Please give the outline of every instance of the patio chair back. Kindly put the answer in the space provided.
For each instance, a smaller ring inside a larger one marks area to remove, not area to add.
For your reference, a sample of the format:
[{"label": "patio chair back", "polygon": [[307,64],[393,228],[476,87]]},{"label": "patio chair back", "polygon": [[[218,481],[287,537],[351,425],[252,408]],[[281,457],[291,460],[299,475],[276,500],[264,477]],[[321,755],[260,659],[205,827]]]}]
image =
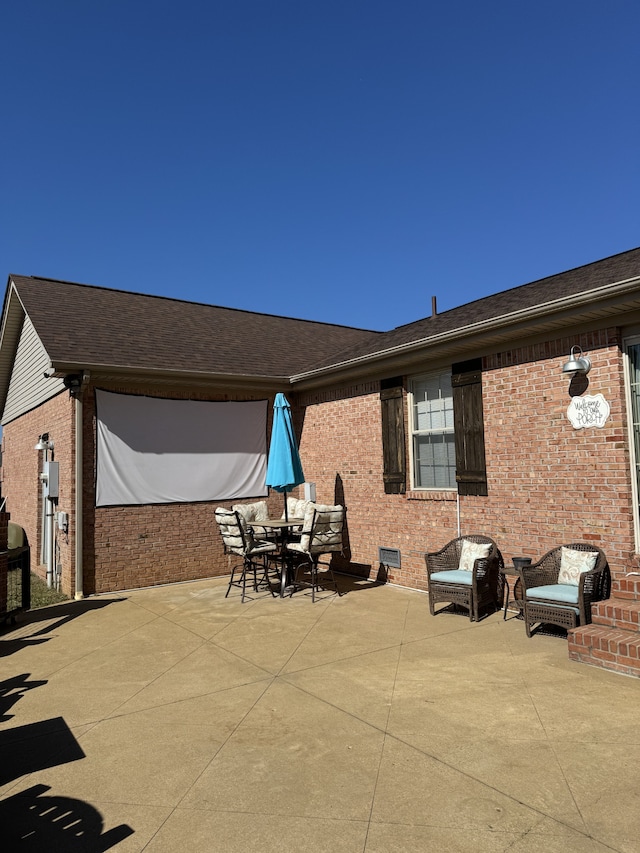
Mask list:
[{"label": "patio chair back", "polygon": [[250,526],[255,525],[259,526],[260,521],[264,520],[269,518],[268,506],[266,501],[257,501],[257,502],[242,504],[236,504],[232,506],[232,511],[237,512],[245,529]]},{"label": "patio chair back", "polygon": [[218,525],[226,551],[241,556],[245,556],[251,548],[253,538],[251,533],[244,529],[238,512],[219,507],[215,511],[215,519]]},{"label": "patio chair back", "polygon": [[333,552],[341,552],[343,548],[344,515],[345,517],[344,507],[340,505],[330,506],[316,504],[312,505],[305,516],[300,542],[300,550],[315,556]]}]

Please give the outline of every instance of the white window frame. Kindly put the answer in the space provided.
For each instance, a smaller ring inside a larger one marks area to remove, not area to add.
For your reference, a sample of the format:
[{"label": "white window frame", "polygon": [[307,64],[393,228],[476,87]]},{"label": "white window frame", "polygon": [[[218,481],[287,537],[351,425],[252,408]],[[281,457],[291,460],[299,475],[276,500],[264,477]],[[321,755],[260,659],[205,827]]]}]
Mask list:
[{"label": "white window frame", "polygon": [[[451,387],[451,368],[416,375],[410,378],[407,398],[409,410],[408,417],[410,436],[411,490],[422,491],[457,491],[457,485],[455,481],[456,470],[455,459],[455,433],[453,419],[453,391]],[[417,463],[416,452],[416,437],[423,435],[446,435],[454,437],[453,442],[454,460],[450,478],[454,481],[449,485],[445,486],[439,485],[419,485],[416,467]],[[436,377],[440,380],[446,376],[451,392],[451,426],[433,429],[417,429],[416,420],[416,404],[415,391],[417,384]]]}]

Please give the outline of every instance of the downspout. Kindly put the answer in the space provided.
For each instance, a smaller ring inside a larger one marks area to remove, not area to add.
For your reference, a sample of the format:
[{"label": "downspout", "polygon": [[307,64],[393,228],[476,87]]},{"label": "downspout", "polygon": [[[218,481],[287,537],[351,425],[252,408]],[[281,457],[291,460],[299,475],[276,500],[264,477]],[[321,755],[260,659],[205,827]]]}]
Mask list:
[{"label": "downspout", "polygon": [[89,373],[85,371],[82,375],[82,382],[80,388],[73,394],[75,401],[75,596],[78,601],[84,597],[83,586],[83,402],[82,395],[89,378]]}]

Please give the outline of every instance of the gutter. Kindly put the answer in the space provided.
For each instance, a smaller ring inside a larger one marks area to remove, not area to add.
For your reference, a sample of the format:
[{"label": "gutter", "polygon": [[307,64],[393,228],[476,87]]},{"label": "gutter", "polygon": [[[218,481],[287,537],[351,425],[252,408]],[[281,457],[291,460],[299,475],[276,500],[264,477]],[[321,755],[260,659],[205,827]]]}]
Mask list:
[{"label": "gutter", "polygon": [[132,366],[85,362],[81,364],[59,360],[52,356],[51,360],[56,376],[63,376],[70,373],[82,373],[83,369],[90,372],[93,384],[102,380],[115,381],[132,377],[160,382],[174,382],[213,385],[227,385],[231,387],[245,386],[250,388],[263,387],[270,390],[287,388],[290,383],[289,377],[284,375],[268,376],[262,375],[219,373],[201,371],[195,372],[191,371],[169,370],[162,368],[143,368]]},{"label": "gutter", "polygon": [[326,375],[341,369],[369,363],[405,353],[410,353],[428,346],[433,347],[446,342],[479,333],[495,330],[521,321],[542,318],[553,313],[594,303],[594,294],[599,299],[614,296],[620,296],[637,289],[640,284],[640,276],[636,277],[578,294],[539,304],[532,308],[528,308],[491,318],[427,337],[401,344],[294,375],[290,379],[292,384],[305,380]]}]

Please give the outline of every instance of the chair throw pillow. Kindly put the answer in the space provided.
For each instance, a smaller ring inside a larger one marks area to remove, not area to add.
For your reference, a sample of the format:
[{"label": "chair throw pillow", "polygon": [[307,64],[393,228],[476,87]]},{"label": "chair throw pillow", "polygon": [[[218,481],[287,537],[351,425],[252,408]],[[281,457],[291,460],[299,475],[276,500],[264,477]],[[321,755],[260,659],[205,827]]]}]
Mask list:
[{"label": "chair throw pillow", "polygon": [[474,565],[476,560],[482,558],[486,558],[489,554],[491,550],[491,543],[474,543],[469,540],[463,539],[461,553],[458,569],[462,571],[473,571]]},{"label": "chair throw pillow", "polygon": [[579,551],[562,546],[561,551],[561,559],[558,580],[558,584],[570,584],[575,586],[579,586],[580,575],[594,568],[598,556],[598,552],[591,552]]}]

